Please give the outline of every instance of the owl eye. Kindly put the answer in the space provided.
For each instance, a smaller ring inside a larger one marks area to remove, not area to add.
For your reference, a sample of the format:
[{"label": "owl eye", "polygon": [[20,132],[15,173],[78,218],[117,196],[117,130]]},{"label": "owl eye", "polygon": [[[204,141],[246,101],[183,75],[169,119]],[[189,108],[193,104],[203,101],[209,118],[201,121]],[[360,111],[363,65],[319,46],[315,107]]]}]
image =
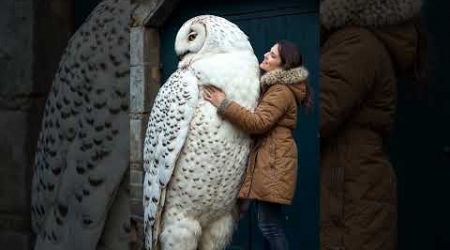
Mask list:
[{"label": "owl eye", "polygon": [[188,37],[189,42],[190,41],[192,41],[196,38],[197,34],[198,33],[190,33]]}]

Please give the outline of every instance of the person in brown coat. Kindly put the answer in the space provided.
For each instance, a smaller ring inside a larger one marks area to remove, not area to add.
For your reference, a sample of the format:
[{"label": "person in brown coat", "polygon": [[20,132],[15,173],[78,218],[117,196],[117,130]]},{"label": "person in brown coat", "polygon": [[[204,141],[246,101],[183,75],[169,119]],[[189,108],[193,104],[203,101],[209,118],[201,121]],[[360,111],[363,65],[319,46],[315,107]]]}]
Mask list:
[{"label": "person in brown coat", "polygon": [[321,233],[320,238],[322,250],[360,250],[364,249],[377,250],[387,250],[396,249],[397,233],[396,176],[384,149],[384,143],[393,125],[396,101],[396,86],[397,76],[414,68],[418,41],[418,33],[412,19],[420,12],[421,3],[417,0],[369,0],[365,1],[353,0],[323,0],[320,7],[321,35],[320,82],[321,190]]},{"label": "person in brown coat", "polygon": [[247,171],[239,195],[240,199],[253,200],[256,204],[258,219],[258,225],[265,239],[265,249],[288,249],[288,243],[281,224],[282,220],[281,208],[283,204],[291,204],[295,192],[297,176],[297,148],[293,136],[293,131],[297,123],[297,105],[305,104],[310,100],[309,87],[307,83],[308,72],[302,65],[302,58],[295,45],[286,41],[276,43],[264,56],[264,60],[259,67],[266,72],[261,78],[261,96],[257,108],[253,111],[247,110],[231,100],[226,99],[225,95],[221,90],[211,87],[204,88],[204,98],[218,108],[218,113],[225,119],[244,131],[256,137],[255,144],[250,154]]}]

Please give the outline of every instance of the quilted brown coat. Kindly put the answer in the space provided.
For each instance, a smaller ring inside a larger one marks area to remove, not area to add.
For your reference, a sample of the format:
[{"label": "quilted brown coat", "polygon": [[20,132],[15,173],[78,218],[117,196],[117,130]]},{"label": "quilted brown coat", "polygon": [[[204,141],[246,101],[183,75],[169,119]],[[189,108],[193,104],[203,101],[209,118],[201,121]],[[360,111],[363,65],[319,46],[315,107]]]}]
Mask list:
[{"label": "quilted brown coat", "polygon": [[[397,219],[396,176],[385,152],[384,141],[393,126],[396,98],[396,74],[412,68],[415,60],[418,39],[415,27],[409,20],[421,6],[415,0],[392,1],[377,5],[378,0],[358,2],[367,6],[358,6],[357,1],[325,0],[321,6],[321,22],[330,32],[321,46],[320,84],[321,186],[321,250],[344,250],[391,250],[396,249]],[[355,17],[356,13],[362,14]]]},{"label": "quilted brown coat", "polygon": [[297,176],[297,148],[293,136],[293,131],[297,123],[297,106],[304,97],[304,82],[309,74],[305,68],[299,67],[287,71],[281,70],[267,73],[261,78],[262,90],[260,101],[255,111],[250,111],[231,101],[219,108],[219,114],[244,131],[256,137],[255,145],[250,153],[248,166],[239,197],[247,199],[253,199],[283,204],[291,204],[295,192]]}]

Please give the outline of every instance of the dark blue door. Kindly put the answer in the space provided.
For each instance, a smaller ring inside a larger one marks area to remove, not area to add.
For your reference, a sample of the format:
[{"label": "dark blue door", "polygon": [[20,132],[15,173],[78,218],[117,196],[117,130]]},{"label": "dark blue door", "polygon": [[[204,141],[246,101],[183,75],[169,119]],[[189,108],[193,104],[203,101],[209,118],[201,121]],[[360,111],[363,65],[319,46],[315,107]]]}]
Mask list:
[{"label": "dark blue door", "polygon": [[[265,0],[253,1],[228,1],[220,0],[212,1],[198,0],[196,1],[183,1],[177,8],[161,30],[162,83],[176,70],[177,60],[174,50],[174,44],[176,33],[185,21],[197,15],[210,14],[221,16],[237,24],[249,37],[250,41],[259,60],[262,60],[263,55],[278,40],[286,39],[296,43],[299,47],[304,57],[305,65],[311,73],[310,83],[314,91],[314,110],[307,114],[300,110],[299,122],[295,135],[299,150],[299,161],[298,184],[294,204],[285,207],[285,224],[291,249],[314,250],[319,248],[319,156],[318,125],[318,91],[319,45],[318,2],[313,0],[293,1],[282,0],[274,1]],[[233,242],[229,249],[261,249],[260,243],[262,239],[255,222],[255,215],[252,209],[247,216],[240,221],[239,228],[234,237]]]},{"label": "dark blue door", "polygon": [[[389,145],[391,159],[397,174],[398,186],[398,212],[399,250],[424,249],[450,249],[450,203],[446,197],[449,189],[450,170],[450,76],[448,72],[450,64],[450,30],[448,25],[450,21],[449,11],[450,1],[437,1],[425,0],[422,12],[425,23],[424,27],[428,42],[427,49],[427,71],[426,88],[410,79],[403,79],[398,84],[398,96],[395,129]],[[410,225],[414,220],[414,226]]]}]

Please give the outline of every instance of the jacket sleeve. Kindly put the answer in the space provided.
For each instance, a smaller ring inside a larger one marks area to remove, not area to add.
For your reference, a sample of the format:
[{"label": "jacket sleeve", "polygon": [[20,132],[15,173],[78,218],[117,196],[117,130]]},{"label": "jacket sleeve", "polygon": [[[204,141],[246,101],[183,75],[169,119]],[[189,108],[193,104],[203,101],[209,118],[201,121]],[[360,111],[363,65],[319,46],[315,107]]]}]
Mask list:
[{"label": "jacket sleeve", "polygon": [[321,56],[320,69],[320,134],[323,139],[333,134],[358,108],[363,102],[370,90],[375,80],[376,67],[378,67],[377,57],[376,52],[378,48],[371,38],[370,34],[365,33],[358,30],[346,30],[327,41],[329,48],[324,48]]},{"label": "jacket sleeve", "polygon": [[270,130],[280,119],[286,112],[288,108],[288,97],[286,91],[290,91],[287,88],[279,85],[274,85],[265,94],[257,107],[253,112],[241,106],[233,101],[229,102],[224,108],[218,110],[219,114],[225,119],[229,121],[234,125],[238,127],[245,132],[249,134],[263,134]]}]

